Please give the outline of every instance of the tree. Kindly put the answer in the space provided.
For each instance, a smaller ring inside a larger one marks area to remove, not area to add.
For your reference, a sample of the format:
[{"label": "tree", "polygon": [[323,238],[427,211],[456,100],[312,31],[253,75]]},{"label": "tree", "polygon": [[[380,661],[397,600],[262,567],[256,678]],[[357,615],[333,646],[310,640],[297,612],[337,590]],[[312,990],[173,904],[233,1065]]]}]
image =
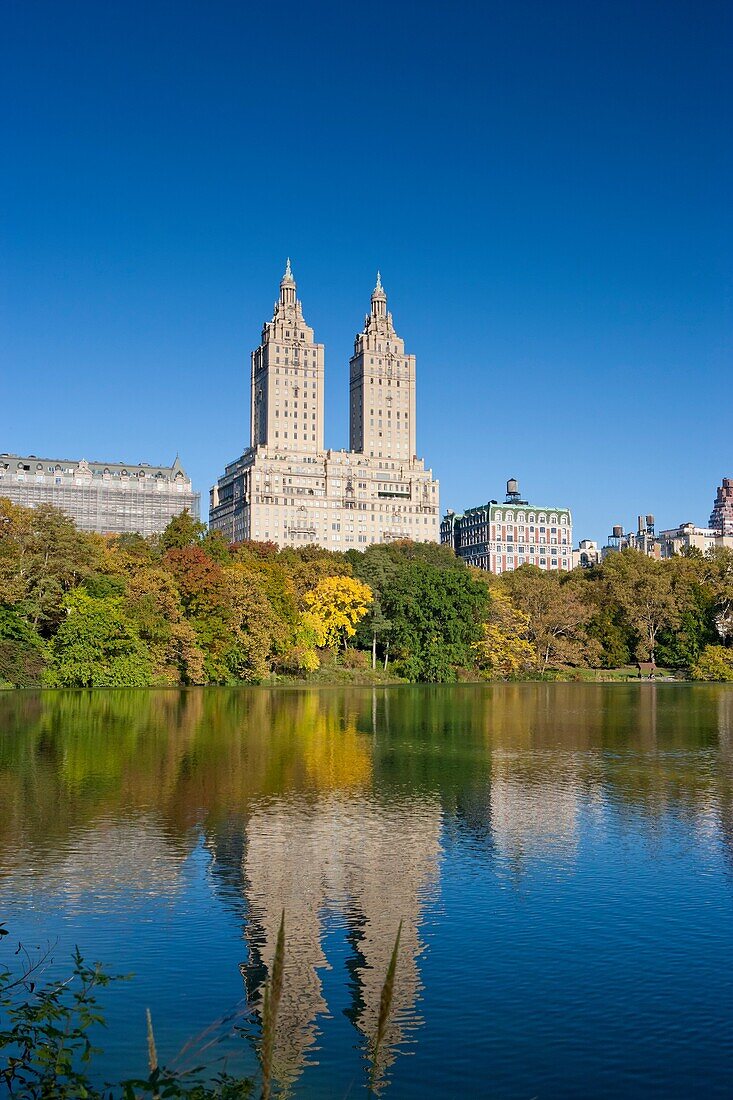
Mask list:
[{"label": "tree", "polygon": [[292,633],[262,590],[257,573],[241,564],[236,564],[225,570],[228,599],[229,619],[232,631],[232,644],[226,655],[226,663],[237,679],[247,682],[260,682],[270,674],[274,660],[287,654],[292,640]]},{"label": "tree", "polygon": [[694,680],[707,681],[720,681],[729,682],[733,681],[733,649],[722,646],[708,645],[691,669],[691,675]]},{"label": "tree", "polygon": [[72,520],[61,511],[49,505],[42,505],[34,509],[19,508],[4,499],[0,504],[0,600],[18,607],[31,625],[46,636],[52,632],[64,616],[64,597],[87,577],[103,569],[105,541],[101,536],[78,531]]},{"label": "tree", "polygon": [[590,609],[582,597],[580,588],[571,576],[562,577],[558,572],[546,571],[532,565],[522,565],[515,571],[502,574],[501,583],[518,611],[526,617],[526,639],[533,646],[535,667],[541,672],[551,667],[574,666],[597,661],[600,647],[588,634],[587,625],[591,617]]},{"label": "tree", "polygon": [[136,557],[129,561],[120,562],[127,578],[125,609],[147,649],[150,657],[153,682],[157,684],[206,684],[205,659],[194,629],[184,617],[179,594],[173,576],[159,564],[146,564]]},{"label": "tree", "polygon": [[386,641],[385,660],[385,668],[387,663],[389,639],[392,628],[392,622],[385,616],[380,598],[375,596],[370,613],[367,617],[369,630],[371,634],[372,661],[372,669],[376,669],[377,659],[377,639]]},{"label": "tree", "polygon": [[14,608],[0,606],[0,684],[10,684],[15,687],[24,688],[40,685],[48,656],[47,643],[24,620]]},{"label": "tree", "polygon": [[298,596],[301,601],[306,592],[316,589],[320,581],[331,577],[352,575],[351,565],[344,554],[312,545],[300,548],[286,547],[279,554],[278,563],[287,573]]},{"label": "tree", "polygon": [[121,598],[92,599],[80,588],[69,594],[66,603],[67,617],[58,629],[52,644],[52,658],[48,673],[48,683],[55,687],[149,687],[151,680],[150,662],[145,647],[131,622],[124,613]]},{"label": "tree", "polygon": [[713,602],[713,617],[716,630],[720,638],[727,641],[733,638],[733,549],[727,548],[714,550],[706,564],[705,573],[706,579],[709,585]]},{"label": "tree", "polygon": [[366,613],[372,601],[372,590],[365,584],[355,578],[343,576],[330,576],[320,581],[314,589],[305,594],[304,602],[307,609],[323,638],[323,644],[330,648],[336,648],[342,643],[346,648],[348,638],[354,636],[356,625]]},{"label": "tree", "polygon": [[490,585],[491,601],[487,621],[482,624],[483,636],[474,644],[479,668],[492,676],[508,678],[532,668],[535,653],[526,636],[529,620],[528,616],[514,606],[508,594],[499,585]]},{"label": "tree", "polygon": [[489,603],[489,594],[485,582],[476,579],[465,566],[445,568],[425,560],[407,558],[397,571],[381,597],[383,613],[392,624],[389,638],[400,672],[412,681],[441,682],[456,680],[456,668],[472,666],[474,660],[473,644],[479,640]]},{"label": "tree", "polygon": [[664,629],[676,630],[679,626],[681,611],[684,605],[684,597],[674,583],[675,577],[667,562],[658,561],[631,548],[608,556],[603,565],[603,573],[608,585],[609,596],[618,604],[634,632],[636,640],[635,651],[637,658],[654,662],[656,658],[657,642],[660,632]]},{"label": "tree", "polygon": [[663,626],[659,633],[657,645],[657,659],[662,664],[675,668],[690,668],[697,660],[706,646],[718,640],[715,623],[715,598],[706,577],[706,566],[704,557],[699,551],[695,554],[680,554],[662,564],[671,572],[672,589],[677,603],[678,619],[676,626]]},{"label": "tree", "polygon": [[200,543],[206,535],[207,530],[206,525],[194,519],[187,508],[170,520],[160,537],[160,543],[164,551],[186,548]]}]

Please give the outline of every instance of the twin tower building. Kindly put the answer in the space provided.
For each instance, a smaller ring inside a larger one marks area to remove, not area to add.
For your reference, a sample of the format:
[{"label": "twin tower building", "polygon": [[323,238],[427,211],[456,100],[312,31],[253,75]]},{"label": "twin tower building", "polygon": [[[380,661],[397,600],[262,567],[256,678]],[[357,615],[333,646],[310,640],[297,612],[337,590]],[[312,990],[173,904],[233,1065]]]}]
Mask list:
[{"label": "twin tower building", "polygon": [[233,543],[244,540],[273,541],[284,547],[317,544],[334,550],[363,549],[365,545],[400,539],[439,541],[439,486],[416,453],[416,356],[405,354],[403,340],[396,334],[379,273],[362,333],[357,334],[350,364],[350,450],[324,449],[324,345],[315,342],[313,330],[305,321],[289,259],[271,321],[264,324],[260,345],[251,355],[251,441],[244,454],[229,465],[210,493],[210,525]]}]

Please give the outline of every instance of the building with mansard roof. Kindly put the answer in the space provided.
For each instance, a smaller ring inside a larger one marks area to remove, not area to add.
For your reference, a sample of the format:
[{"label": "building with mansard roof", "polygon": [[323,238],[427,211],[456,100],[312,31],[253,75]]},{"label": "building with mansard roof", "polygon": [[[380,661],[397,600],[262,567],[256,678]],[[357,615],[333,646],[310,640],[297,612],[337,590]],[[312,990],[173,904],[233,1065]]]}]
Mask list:
[{"label": "building with mansard roof", "polygon": [[440,530],[442,543],[452,546],[456,554],[469,565],[497,574],[512,570],[524,564],[535,565],[544,570],[568,570],[572,568],[572,514],[567,507],[532,504],[526,500],[521,499],[517,479],[508,479],[507,493],[503,504],[494,499],[458,515],[450,509],[443,519]]},{"label": "building with mansard roof", "polygon": [[324,346],[315,341],[313,329],[306,323],[289,259],[271,321],[264,324],[260,345],[251,355],[250,447],[227,467],[210,494],[210,526],[231,541],[272,541],[282,546],[317,544],[333,550],[364,549],[366,545],[401,539],[435,542],[439,540],[439,485],[417,454],[415,414],[416,357],[405,353],[403,340],[396,333],[379,273],[362,333],[357,334],[350,364],[350,450],[327,450],[324,443]]},{"label": "building with mansard roof", "polygon": [[0,495],[19,505],[32,508],[44,504],[53,505],[68,514],[80,529],[105,534],[138,533],[145,536],[161,533],[172,518],[187,509],[197,520],[199,516],[199,497],[177,456],[172,466],[152,466],[146,463],[132,464],[49,458],[2,453],[0,457]]}]

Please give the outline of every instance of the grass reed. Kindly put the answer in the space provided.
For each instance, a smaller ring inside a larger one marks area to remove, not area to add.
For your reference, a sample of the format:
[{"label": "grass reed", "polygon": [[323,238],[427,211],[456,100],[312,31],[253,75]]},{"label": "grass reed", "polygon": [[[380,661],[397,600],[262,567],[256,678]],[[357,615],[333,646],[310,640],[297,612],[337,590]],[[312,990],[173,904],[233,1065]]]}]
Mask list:
[{"label": "grass reed", "polygon": [[395,978],[398,954],[403,922],[401,920],[398,927],[396,938],[381,993],[379,1013],[372,1055],[372,1065],[370,1079],[370,1090],[373,1092],[378,1070],[378,1059],[380,1047],[385,1034],[391,1012],[394,993]]}]

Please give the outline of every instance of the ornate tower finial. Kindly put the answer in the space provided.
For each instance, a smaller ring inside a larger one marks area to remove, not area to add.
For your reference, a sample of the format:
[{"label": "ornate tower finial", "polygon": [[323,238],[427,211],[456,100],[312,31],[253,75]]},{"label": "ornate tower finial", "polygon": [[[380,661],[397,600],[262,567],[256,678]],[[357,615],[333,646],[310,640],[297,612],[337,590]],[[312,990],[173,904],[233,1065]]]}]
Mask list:
[{"label": "ornate tower finial", "polygon": [[377,275],[376,285],[371,297],[371,303],[372,307],[371,312],[372,316],[379,317],[386,317],[386,294],[382,285],[380,270]]},{"label": "ornate tower finial", "polygon": [[294,305],[296,300],[296,284],[292,272],[290,258],[287,259],[285,272],[280,284],[280,301],[282,305]]}]

